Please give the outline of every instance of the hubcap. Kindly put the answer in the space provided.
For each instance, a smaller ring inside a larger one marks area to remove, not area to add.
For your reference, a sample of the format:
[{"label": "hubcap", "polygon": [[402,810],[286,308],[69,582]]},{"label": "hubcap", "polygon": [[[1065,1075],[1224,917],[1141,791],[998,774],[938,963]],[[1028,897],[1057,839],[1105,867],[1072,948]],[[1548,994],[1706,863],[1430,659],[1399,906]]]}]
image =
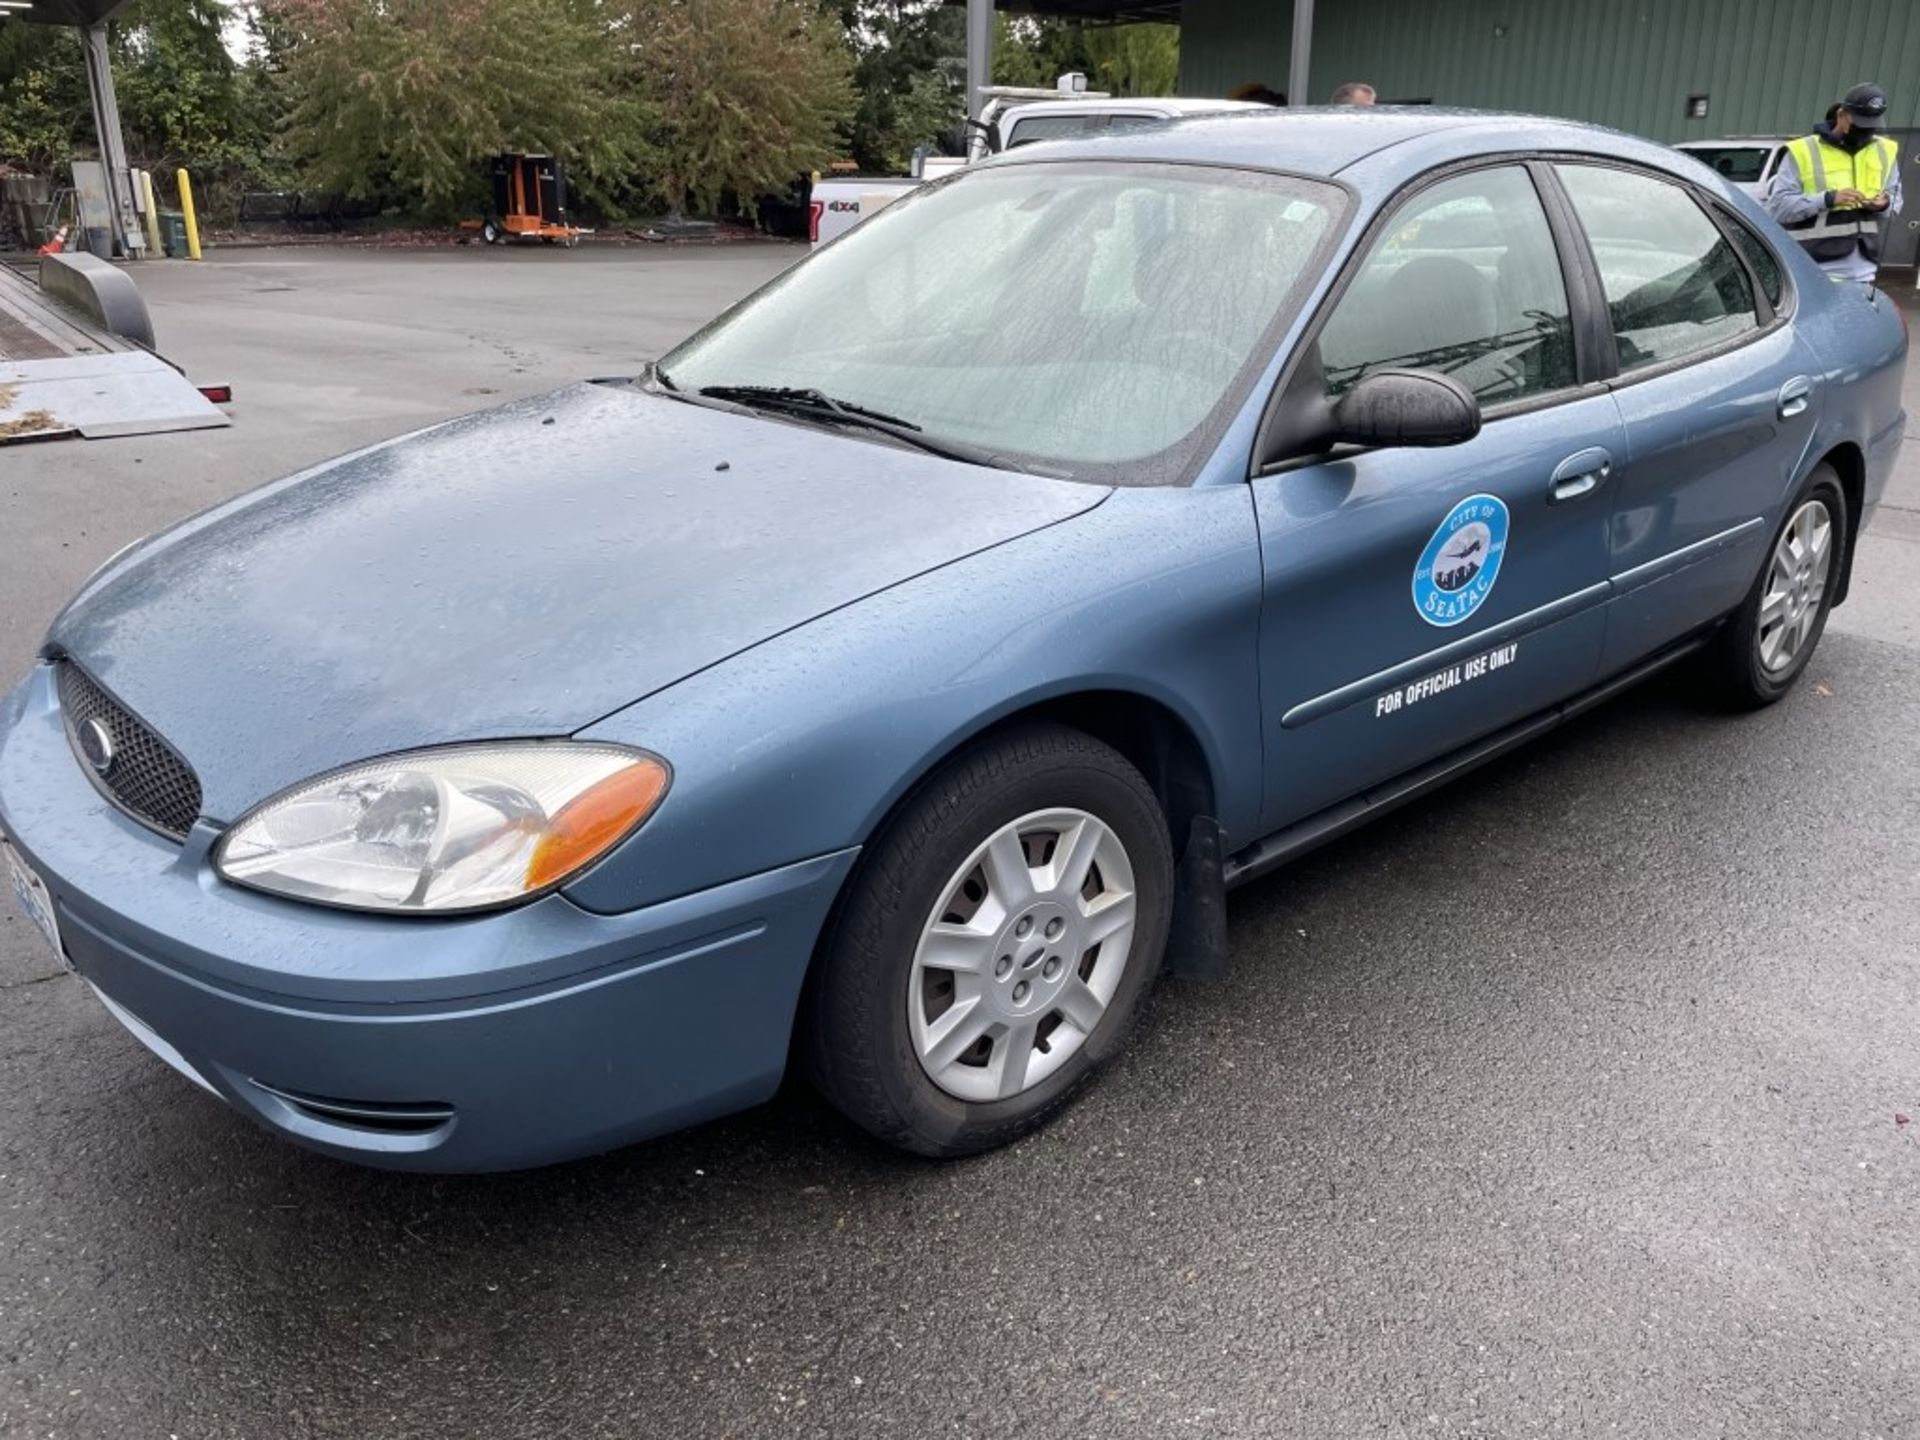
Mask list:
[{"label": "hubcap", "polygon": [[1833,546],[1831,515],[1823,501],[1810,500],[1797,510],[1783,531],[1771,559],[1766,586],[1761,602],[1757,640],[1758,654],[1763,669],[1774,674],[1788,669],[1802,653],[1824,603]]},{"label": "hubcap", "polygon": [[926,1074],[945,1092],[973,1103],[1010,1098],[1044,1081],[1093,1034],[1117,991],[1131,951],[1136,912],[1133,870],[1123,844],[1101,819],[1077,809],[1057,809],[1032,813],[997,829],[954,873],[928,918],[915,952],[908,996],[909,1025],[916,1052]]}]

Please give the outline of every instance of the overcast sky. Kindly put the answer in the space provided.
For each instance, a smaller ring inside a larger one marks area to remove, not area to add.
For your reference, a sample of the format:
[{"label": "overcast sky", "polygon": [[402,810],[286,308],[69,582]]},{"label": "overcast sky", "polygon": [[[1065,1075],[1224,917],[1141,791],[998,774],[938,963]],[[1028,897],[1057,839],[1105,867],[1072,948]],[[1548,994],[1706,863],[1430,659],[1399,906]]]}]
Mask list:
[{"label": "overcast sky", "polygon": [[224,28],[224,39],[227,48],[236,61],[246,61],[251,47],[251,38],[247,23],[249,15],[255,7],[250,0],[230,0],[230,17]]}]

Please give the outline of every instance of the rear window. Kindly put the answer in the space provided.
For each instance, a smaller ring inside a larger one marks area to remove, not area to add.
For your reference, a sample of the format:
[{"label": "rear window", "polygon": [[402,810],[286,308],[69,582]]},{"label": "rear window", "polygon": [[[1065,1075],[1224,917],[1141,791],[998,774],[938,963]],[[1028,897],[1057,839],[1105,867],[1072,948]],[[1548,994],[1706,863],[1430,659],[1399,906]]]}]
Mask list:
[{"label": "rear window", "polygon": [[1008,150],[1030,144],[1077,137],[1106,128],[1108,116],[1097,113],[1035,116],[1021,120],[1013,128],[1005,143]]},{"label": "rear window", "polygon": [[1783,288],[1782,273],[1778,259],[1764,241],[1737,218],[1721,210],[1721,214],[1733,236],[1737,247],[1757,278],[1771,306],[1778,310],[1782,300]]},{"label": "rear window", "polygon": [[1758,183],[1764,176],[1774,147],[1744,145],[1719,147],[1686,147],[1685,152],[1706,165],[1731,183],[1740,184]]}]

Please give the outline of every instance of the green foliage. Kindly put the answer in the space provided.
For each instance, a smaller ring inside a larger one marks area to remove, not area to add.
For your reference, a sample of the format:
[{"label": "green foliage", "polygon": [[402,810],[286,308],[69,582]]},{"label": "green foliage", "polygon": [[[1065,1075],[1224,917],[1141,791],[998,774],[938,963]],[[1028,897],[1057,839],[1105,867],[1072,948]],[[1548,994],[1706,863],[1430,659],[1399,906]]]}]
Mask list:
[{"label": "green foliage", "polygon": [[74,153],[91,127],[81,47],[72,31],[11,23],[0,25],[0,162],[47,175]]},{"label": "green foliage", "polygon": [[879,173],[904,173],[915,146],[934,143],[943,136],[956,140],[964,113],[964,10],[923,0],[849,0],[840,15],[857,55],[854,74],[857,103],[848,131],[849,149],[862,169]]},{"label": "green foliage", "polygon": [[1085,28],[1081,37],[1091,63],[1087,73],[1093,87],[1126,96],[1163,96],[1173,94],[1177,85],[1179,62],[1179,26],[1160,24],[1139,24],[1122,26]]},{"label": "green foliage", "polygon": [[130,163],[168,177],[182,165],[194,173],[202,207],[216,222],[235,209],[241,189],[271,181],[277,168],[273,151],[274,97],[255,83],[255,77],[229,54],[222,34],[230,12],[225,0],[135,0],[117,18],[111,35],[116,84]]},{"label": "green foliage", "polygon": [[1144,24],[1108,27],[1058,19],[997,15],[994,75],[996,84],[1051,87],[1062,73],[1077,72],[1087,74],[1089,88],[1122,96],[1152,96],[1172,94],[1177,81],[1179,30],[1173,25]]},{"label": "green foliage", "polygon": [[[221,34],[230,12],[224,0],[135,0],[113,18],[108,40],[129,162],[165,174],[181,164],[194,171],[217,214],[242,184],[271,167],[272,106],[251,75],[229,55]],[[0,25],[0,160],[42,173],[57,173],[72,156],[96,154],[83,48],[75,31],[69,27]]]},{"label": "green foliage", "polygon": [[625,0],[623,22],[616,31],[631,49],[635,92],[645,97],[654,118],[649,147],[654,161],[647,188],[671,209],[710,213],[729,197],[751,212],[761,197],[786,191],[801,174],[826,165],[839,151],[843,130],[854,109],[850,56],[839,24],[804,0]]},{"label": "green foliage", "polygon": [[[965,19],[963,8],[925,0],[840,0],[842,21],[856,50],[857,107],[849,132],[850,150],[862,169],[886,173],[904,171],[916,145],[957,140],[964,115]],[[993,81],[1001,85],[1052,88],[1061,74],[1076,71],[1088,74],[1090,87],[1128,96],[1171,94],[1178,78],[1178,28],[1166,25],[1088,26],[1075,21],[996,14]]]},{"label": "green foliage", "polygon": [[503,149],[548,152],[564,158],[577,191],[606,214],[617,214],[639,200],[710,212],[729,196],[748,206],[832,158],[853,102],[847,53],[839,28],[802,0],[270,0],[289,104],[283,138],[308,187],[385,200],[438,217],[473,211],[483,203],[480,160]]},{"label": "green foliage", "polygon": [[[111,23],[112,54],[130,161],[163,174],[186,165],[215,215],[230,209],[241,188],[294,188],[370,199],[429,219],[476,213],[486,203],[482,159],[503,150],[547,151],[563,157],[580,198],[609,215],[646,203],[702,212],[784,191],[799,177],[849,153],[866,169],[903,173],[917,145],[957,146],[964,112],[964,9],[931,0],[783,0],[262,0],[244,11],[251,52],[238,60],[226,48],[236,0],[132,0]],[[94,146],[82,48],[71,28],[0,23],[0,161],[48,174]],[[1178,31],[1166,26],[1090,27],[1064,20],[997,17],[996,82],[1050,87],[1062,71],[1086,71],[1092,86],[1122,94],[1159,94],[1174,88]]]},{"label": "green foliage", "polygon": [[477,209],[482,199],[481,158],[506,150],[554,153],[566,159],[574,185],[589,199],[613,207],[651,157],[646,135],[650,113],[644,101],[621,84],[625,65],[596,0],[269,0],[270,23],[281,27],[288,108],[282,139],[307,188],[392,203],[442,219]]}]

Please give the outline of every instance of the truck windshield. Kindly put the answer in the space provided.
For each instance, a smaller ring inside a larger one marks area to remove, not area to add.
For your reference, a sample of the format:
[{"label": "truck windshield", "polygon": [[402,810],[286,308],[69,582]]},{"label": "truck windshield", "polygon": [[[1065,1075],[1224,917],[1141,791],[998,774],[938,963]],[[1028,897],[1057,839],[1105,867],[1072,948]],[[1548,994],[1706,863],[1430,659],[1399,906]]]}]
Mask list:
[{"label": "truck windshield", "polygon": [[906,422],[918,431],[1051,473],[1111,483],[1149,484],[1177,482],[1252,382],[1252,373],[1270,354],[1276,327],[1318,264],[1346,200],[1334,186],[1291,177],[1191,166],[1053,161],[978,170],[903,198],[718,319],[658,363],[663,379],[682,394],[743,386],[805,389]]}]

